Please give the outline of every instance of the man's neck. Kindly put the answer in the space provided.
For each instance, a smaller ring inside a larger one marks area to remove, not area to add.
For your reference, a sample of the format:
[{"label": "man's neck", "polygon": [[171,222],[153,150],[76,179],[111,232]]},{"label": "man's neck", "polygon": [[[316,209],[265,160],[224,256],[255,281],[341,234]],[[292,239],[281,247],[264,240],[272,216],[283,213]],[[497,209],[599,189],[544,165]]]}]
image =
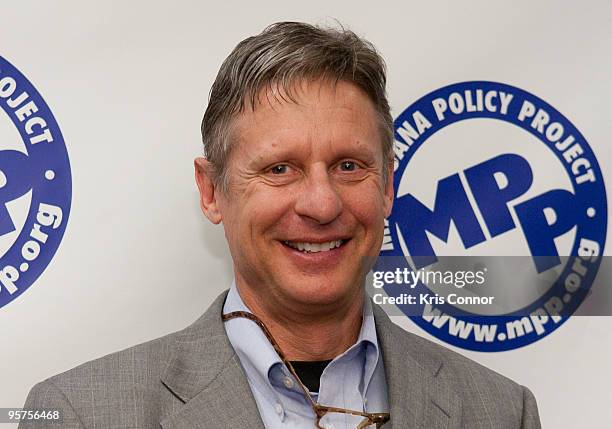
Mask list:
[{"label": "man's neck", "polygon": [[363,294],[359,294],[342,302],[324,305],[317,305],[312,309],[298,309],[286,304],[266,302],[265,304],[246,288],[242,290],[238,286],[238,291],[243,301],[250,311],[261,319],[269,330],[289,360],[306,361],[315,361],[330,360],[341,354],[357,341],[362,324],[363,306]]}]

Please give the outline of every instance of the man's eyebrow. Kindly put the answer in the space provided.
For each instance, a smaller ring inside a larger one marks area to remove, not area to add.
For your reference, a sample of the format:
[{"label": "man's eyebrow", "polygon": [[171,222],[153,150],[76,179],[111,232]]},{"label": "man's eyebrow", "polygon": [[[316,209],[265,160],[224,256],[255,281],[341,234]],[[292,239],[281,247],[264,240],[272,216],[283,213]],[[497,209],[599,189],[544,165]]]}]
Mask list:
[{"label": "man's eyebrow", "polygon": [[362,139],[357,138],[356,140],[349,145],[339,145],[334,152],[341,153],[361,155],[365,154],[370,156],[375,157],[378,152],[382,149],[378,147],[372,147],[372,145],[366,144],[361,143]]},{"label": "man's eyebrow", "polygon": [[262,168],[276,162],[296,160],[295,151],[287,149],[279,148],[280,144],[274,150],[266,149],[259,151],[252,156],[248,157],[246,162],[247,166],[255,168]]}]

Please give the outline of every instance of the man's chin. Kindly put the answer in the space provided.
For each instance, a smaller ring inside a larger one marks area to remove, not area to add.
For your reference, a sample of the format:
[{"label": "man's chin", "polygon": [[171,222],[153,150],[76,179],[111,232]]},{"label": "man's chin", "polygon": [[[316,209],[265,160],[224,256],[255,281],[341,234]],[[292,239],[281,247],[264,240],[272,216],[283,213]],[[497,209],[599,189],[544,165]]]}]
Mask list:
[{"label": "man's chin", "polygon": [[347,283],[343,282],[316,282],[310,281],[301,284],[297,282],[288,283],[296,286],[285,293],[287,299],[293,302],[295,307],[303,306],[304,309],[308,308],[308,311],[312,311],[319,307],[323,308],[338,305],[345,305],[359,295],[355,289],[356,283],[350,283],[351,286],[338,286]]}]

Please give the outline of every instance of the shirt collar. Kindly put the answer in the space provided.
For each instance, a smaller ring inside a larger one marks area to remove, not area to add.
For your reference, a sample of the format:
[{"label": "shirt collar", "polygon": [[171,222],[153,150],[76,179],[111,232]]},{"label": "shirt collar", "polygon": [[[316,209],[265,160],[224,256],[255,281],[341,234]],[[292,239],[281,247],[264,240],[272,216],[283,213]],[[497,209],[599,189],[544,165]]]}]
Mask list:
[{"label": "shirt collar", "polygon": [[[272,368],[276,365],[284,368],[282,361],[259,326],[246,318],[237,318],[225,322],[225,328],[229,339],[241,362],[244,367],[250,382],[264,395],[270,396],[268,385],[272,384],[271,376]],[[335,358],[333,362],[352,357],[363,349],[365,353],[365,361],[363,377],[363,393],[364,395],[372,377],[380,356],[371,300],[367,296],[364,301],[362,325],[356,342],[343,353]],[[251,312],[244,303],[233,280],[223,308],[223,314],[235,311],[244,311]]]},{"label": "shirt collar", "polygon": [[[269,374],[275,364],[283,365],[282,361],[259,326],[246,318],[236,318],[225,322],[226,333],[247,374],[248,379],[259,392],[266,396],[270,396],[270,390],[266,387],[270,385]],[[235,282],[231,284],[223,309],[224,314],[236,311],[242,311],[251,312],[244,303],[238,292]],[[269,399],[274,400],[271,396]]]},{"label": "shirt collar", "polygon": [[372,305],[370,300],[367,296],[364,301],[362,325],[356,342],[340,355],[333,359],[330,366],[345,359],[359,358],[363,363],[363,372],[360,387],[362,395],[366,395],[367,389],[374,374],[380,356]]}]

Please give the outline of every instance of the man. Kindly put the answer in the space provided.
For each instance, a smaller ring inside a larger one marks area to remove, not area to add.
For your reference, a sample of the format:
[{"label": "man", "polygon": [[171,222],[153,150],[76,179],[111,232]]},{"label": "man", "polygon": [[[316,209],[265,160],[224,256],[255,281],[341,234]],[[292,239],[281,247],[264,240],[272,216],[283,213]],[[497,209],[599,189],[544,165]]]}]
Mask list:
[{"label": "man", "polygon": [[222,222],[233,260],[235,279],[228,293],[222,294],[199,320],[183,331],[95,360],[35,385],[27,400],[25,409],[62,409],[63,427],[264,428],[349,428],[364,427],[423,428],[537,428],[539,420],[535,399],[529,390],[455,353],[401,330],[364,296],[364,279],[381,247],[385,217],[390,214],[393,200],[392,121],[386,96],[384,63],[371,45],[348,30],[323,29],[300,23],[279,23],[240,43],[225,61],[212,88],[202,127],[205,157],[195,160],[195,174],[204,214],[215,224]]}]

